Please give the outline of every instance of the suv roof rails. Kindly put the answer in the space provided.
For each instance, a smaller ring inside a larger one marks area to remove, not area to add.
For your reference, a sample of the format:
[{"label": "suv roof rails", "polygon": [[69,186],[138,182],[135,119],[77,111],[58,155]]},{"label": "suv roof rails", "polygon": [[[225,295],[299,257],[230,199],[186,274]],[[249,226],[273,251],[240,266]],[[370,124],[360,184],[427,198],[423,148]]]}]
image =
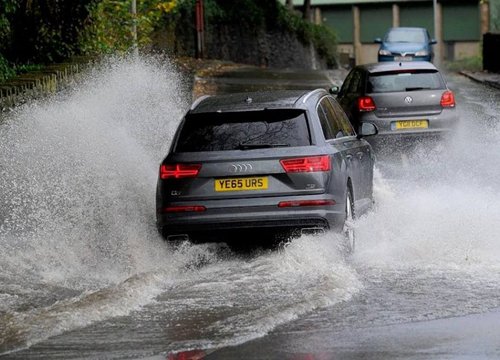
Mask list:
[{"label": "suv roof rails", "polygon": [[320,88],[316,89],[315,89],[311,91],[305,95],[302,101],[304,103],[306,103],[309,98],[316,93],[319,92],[325,91],[324,89]]},{"label": "suv roof rails", "polygon": [[192,104],[190,108],[190,110],[194,110],[201,102],[207,98],[208,98],[212,95],[203,95],[195,100]]}]

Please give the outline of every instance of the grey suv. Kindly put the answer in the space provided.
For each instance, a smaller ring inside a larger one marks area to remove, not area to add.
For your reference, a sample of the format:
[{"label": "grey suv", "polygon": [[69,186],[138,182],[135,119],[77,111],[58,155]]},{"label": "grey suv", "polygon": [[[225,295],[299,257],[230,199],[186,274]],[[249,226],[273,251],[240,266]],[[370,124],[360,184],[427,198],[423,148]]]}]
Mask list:
[{"label": "grey suv", "polygon": [[168,240],[190,239],[196,241],[256,241],[263,235],[280,234],[293,235],[330,229],[345,232],[350,250],[354,245],[354,234],[350,221],[354,215],[364,213],[372,203],[372,186],[374,159],[371,146],[361,137],[376,134],[376,127],[368,124],[360,135],[356,134],[343,110],[326,90],[318,89],[311,91],[281,91],[234,94],[202,97],[194,103],[180,123],[169,152],[160,165],[156,203],[158,231]]}]

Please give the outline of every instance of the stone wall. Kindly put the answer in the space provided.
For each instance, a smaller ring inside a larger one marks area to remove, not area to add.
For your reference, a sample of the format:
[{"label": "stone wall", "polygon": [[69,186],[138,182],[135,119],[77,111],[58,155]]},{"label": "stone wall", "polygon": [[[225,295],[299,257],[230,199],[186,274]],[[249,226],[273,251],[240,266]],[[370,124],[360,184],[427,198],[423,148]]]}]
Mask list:
[{"label": "stone wall", "polygon": [[262,31],[254,32],[246,32],[241,29],[233,27],[221,26],[216,28],[213,32],[206,34],[205,45],[205,53],[207,57],[217,59],[255,65],[264,67],[279,68],[326,69],[326,61],[319,56],[312,45],[305,45],[292,33],[275,31],[269,32]]}]

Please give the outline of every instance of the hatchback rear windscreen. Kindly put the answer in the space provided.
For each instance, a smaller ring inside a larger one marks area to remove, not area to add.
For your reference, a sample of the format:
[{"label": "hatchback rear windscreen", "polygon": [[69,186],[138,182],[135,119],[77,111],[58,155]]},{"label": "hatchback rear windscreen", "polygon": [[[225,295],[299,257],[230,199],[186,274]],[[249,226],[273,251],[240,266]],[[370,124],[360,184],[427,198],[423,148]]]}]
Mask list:
[{"label": "hatchback rear windscreen", "polygon": [[304,111],[287,109],[288,110],[267,110],[247,112],[215,113],[188,114],[177,141],[175,152],[221,151],[230,150],[245,150],[263,148],[306,146],[311,144],[309,129]]},{"label": "hatchback rear windscreen", "polygon": [[398,92],[424,90],[445,89],[445,84],[439,72],[434,70],[419,70],[417,71],[391,72],[385,72],[370,74],[367,85],[367,92],[370,93]]}]

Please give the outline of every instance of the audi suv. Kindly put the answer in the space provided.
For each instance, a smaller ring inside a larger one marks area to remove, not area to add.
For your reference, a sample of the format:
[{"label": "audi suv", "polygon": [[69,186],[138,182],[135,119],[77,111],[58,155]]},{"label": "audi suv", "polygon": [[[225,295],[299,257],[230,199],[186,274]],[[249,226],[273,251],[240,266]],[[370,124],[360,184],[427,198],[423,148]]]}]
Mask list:
[{"label": "audi suv", "polygon": [[160,165],[156,199],[157,225],[159,232],[168,240],[187,240],[205,242],[259,240],[262,235],[299,236],[304,233],[333,230],[343,233],[349,250],[354,248],[354,232],[352,228],[352,218],[367,211],[372,203],[372,188],[374,157],[371,146],[363,137],[377,133],[376,126],[369,124],[357,135],[343,110],[332,96],[324,89],[229,94],[203,97],[195,101],[180,123],[169,152]]}]

